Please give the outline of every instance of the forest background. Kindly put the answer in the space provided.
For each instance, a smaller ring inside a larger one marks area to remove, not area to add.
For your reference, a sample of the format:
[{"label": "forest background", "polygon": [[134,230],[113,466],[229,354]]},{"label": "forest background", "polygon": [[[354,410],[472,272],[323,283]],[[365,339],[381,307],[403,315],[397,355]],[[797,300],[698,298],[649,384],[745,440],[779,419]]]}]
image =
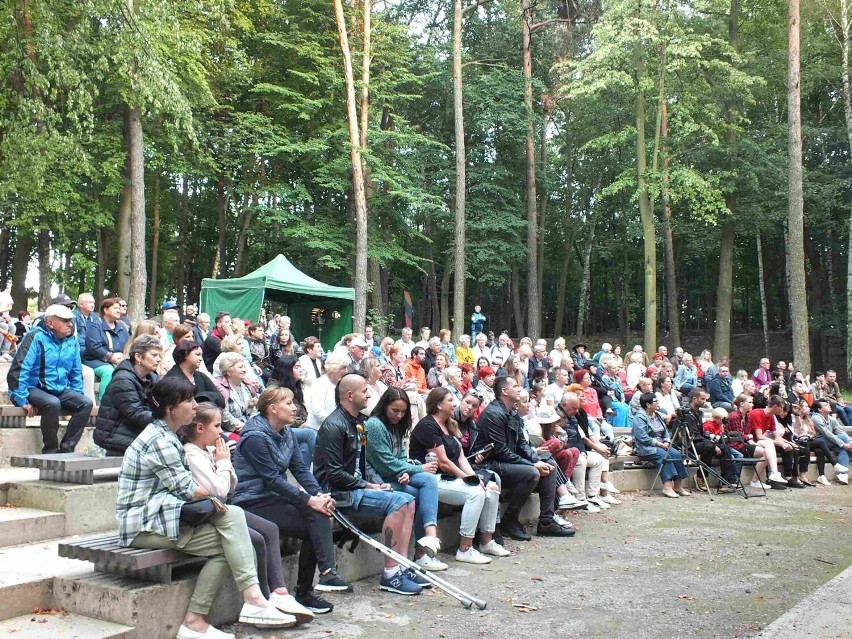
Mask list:
[{"label": "forest background", "polygon": [[[202,277],[239,277],[282,252],[303,271],[327,283],[356,286],[355,327],[369,320],[382,332],[401,326],[403,291],[412,295],[415,324],[466,332],[474,303],[486,309],[490,328],[525,336],[616,334],[625,344],[641,333],[648,350],[698,334],[717,356],[731,353],[731,333],[751,332],[769,354],[771,334],[794,335],[793,352],[802,369],[852,368],[852,251],[852,98],[849,51],[852,40],[851,0],[704,0],[352,0],[182,0],[7,0],[0,9],[0,291],[10,286],[16,309],[46,305],[53,284],[70,293],[112,291],[128,299],[133,320],[155,312],[164,299],[197,302]],[[39,287],[28,291],[24,280],[32,262],[38,265]],[[801,143],[801,182],[797,176],[796,140]],[[795,131],[800,102],[801,136]]]}]

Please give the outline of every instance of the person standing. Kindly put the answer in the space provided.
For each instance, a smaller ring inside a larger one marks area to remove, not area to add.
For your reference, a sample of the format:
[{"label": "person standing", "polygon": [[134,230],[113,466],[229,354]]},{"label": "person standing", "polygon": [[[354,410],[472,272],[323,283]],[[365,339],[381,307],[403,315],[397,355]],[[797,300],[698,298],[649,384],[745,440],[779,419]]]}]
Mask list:
[{"label": "person standing", "polygon": [[[46,309],[43,324],[29,332],[19,346],[11,365],[7,377],[10,399],[15,405],[24,409],[29,418],[41,412],[41,427],[43,443],[42,453],[73,452],[91,415],[94,402],[83,394],[82,366],[78,341],[74,336],[74,315],[70,309],[62,305],[51,305]],[[58,442],[59,416],[62,409],[72,414],[62,441]]]},{"label": "person standing", "polygon": [[486,317],[481,311],[481,306],[477,304],[474,308],[474,312],[471,316],[471,335],[477,335],[484,332]]}]

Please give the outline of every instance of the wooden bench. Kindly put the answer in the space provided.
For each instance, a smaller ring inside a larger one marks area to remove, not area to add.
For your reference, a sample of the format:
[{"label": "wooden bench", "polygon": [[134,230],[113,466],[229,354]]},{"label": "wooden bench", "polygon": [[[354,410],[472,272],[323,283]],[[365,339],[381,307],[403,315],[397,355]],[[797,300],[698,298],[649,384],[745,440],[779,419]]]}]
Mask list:
[{"label": "wooden bench", "polygon": [[120,468],[123,458],[119,456],[105,457],[101,458],[88,456],[82,453],[54,453],[23,456],[13,456],[10,460],[11,466],[20,467],[35,468],[39,469],[39,479],[42,480],[76,484],[92,485],[94,481],[94,470]]},{"label": "wooden bench", "polygon": [[197,565],[205,562],[207,558],[192,556],[176,550],[168,549],[149,549],[127,548],[118,545],[118,534],[111,534],[82,541],[58,544],[58,553],[60,557],[90,561],[98,572],[167,584],[171,583],[173,569],[177,568]]},{"label": "wooden bench", "polygon": [[[24,428],[28,427],[26,413],[23,408],[12,405],[0,405],[0,428]],[[98,413],[98,406],[95,406],[89,419],[87,425],[94,427]],[[66,422],[71,419],[71,414],[60,414],[60,422]],[[39,424],[33,424],[36,428]],[[34,419],[39,419],[37,415]]]}]

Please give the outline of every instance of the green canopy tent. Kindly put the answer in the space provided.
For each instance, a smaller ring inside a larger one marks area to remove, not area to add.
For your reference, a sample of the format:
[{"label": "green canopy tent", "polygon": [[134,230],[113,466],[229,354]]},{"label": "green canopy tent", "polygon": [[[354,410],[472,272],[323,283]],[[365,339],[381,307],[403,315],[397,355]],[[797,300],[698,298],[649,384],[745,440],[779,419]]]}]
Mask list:
[{"label": "green canopy tent", "polygon": [[303,339],[311,334],[320,338],[324,349],[329,350],[344,335],[352,331],[352,316],[355,293],[353,288],[332,286],[320,282],[302,273],[284,256],[279,254],[272,261],[243,277],[228,279],[203,278],[200,299],[201,311],[215,317],[216,312],[227,311],[234,317],[259,321],[262,307],[269,302],[278,303],[286,306],[286,313],[291,319],[291,329],[298,338]]}]

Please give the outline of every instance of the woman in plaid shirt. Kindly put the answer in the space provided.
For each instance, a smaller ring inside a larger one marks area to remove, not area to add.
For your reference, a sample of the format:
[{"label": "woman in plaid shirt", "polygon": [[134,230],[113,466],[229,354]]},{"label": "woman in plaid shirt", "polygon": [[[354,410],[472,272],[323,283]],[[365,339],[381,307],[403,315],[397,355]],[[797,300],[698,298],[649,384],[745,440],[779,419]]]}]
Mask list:
[{"label": "woman in plaid shirt", "polygon": [[209,518],[208,522],[192,527],[181,523],[181,510],[185,502],[211,497],[210,493],[196,484],[185,462],[184,449],[175,432],[195,418],[194,386],[186,380],[166,377],[153,385],[148,395],[154,419],[126,451],[119,477],[116,509],[120,545],[141,548],[176,549],[191,555],[209,558],[199,574],[186,616],[177,634],[177,639],[233,639],[234,635],[220,631],[205,621],[216,593],[231,570],[245,602],[240,613],[240,621],[262,628],[277,628],[295,625],[296,619],[279,611],[264,598],[258,584],[253,551],[243,511],[239,507],[231,506]]}]

